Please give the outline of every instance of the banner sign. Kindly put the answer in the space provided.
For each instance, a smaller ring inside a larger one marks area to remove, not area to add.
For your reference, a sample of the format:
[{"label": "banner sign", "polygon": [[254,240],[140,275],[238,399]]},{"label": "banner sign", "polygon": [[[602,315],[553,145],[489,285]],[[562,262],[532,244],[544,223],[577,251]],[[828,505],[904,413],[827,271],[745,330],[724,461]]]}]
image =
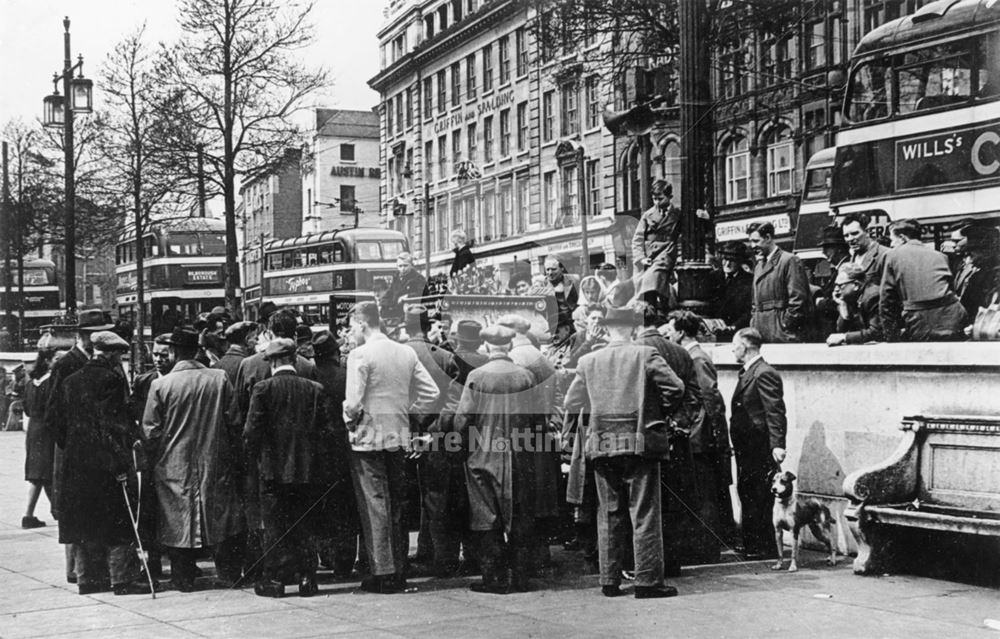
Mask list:
[{"label": "banner sign", "polygon": [[985,124],[947,129],[933,133],[895,140],[896,180],[896,191],[924,189],[929,186],[942,185],[952,186],[983,181],[1000,179],[1000,121],[993,121]]}]

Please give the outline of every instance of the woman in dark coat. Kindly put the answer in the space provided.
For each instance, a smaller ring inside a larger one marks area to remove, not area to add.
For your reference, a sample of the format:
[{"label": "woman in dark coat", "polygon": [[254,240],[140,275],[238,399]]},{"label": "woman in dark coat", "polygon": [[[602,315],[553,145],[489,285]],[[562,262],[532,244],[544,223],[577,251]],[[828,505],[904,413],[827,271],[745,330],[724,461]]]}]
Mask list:
[{"label": "woman in dark coat", "polygon": [[21,523],[22,528],[28,529],[46,526],[45,522],[35,517],[34,511],[42,489],[52,503],[53,462],[55,450],[55,437],[46,417],[46,410],[52,389],[50,368],[55,352],[48,349],[39,349],[35,364],[30,374],[30,379],[26,386],[24,405],[24,412],[29,419],[26,438],[25,480],[30,483],[27,507]]}]

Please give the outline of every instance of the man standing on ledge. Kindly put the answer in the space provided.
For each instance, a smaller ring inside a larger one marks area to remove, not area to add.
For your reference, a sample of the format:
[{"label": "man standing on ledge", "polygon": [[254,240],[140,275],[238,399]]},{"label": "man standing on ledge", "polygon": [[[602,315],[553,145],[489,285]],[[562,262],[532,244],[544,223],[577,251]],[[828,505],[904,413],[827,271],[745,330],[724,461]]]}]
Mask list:
[{"label": "man standing on ledge", "polygon": [[760,559],[776,556],[769,513],[773,503],[769,488],[769,475],[779,469],[786,456],[785,441],[787,426],[782,381],[776,370],[762,359],[760,349],[763,342],[760,332],[751,327],[739,330],[733,338],[733,352],[737,362],[742,365],[731,405],[731,425],[730,430],[737,466],[737,488],[742,508],[742,529],[746,559]]},{"label": "man standing on ledge", "polygon": [[803,342],[808,333],[814,312],[812,297],[804,267],[798,257],[779,248],[774,240],[774,226],[769,223],[753,223],[748,228],[750,243],[758,258],[754,271],[753,308],[750,325],[757,330],[767,343]]}]

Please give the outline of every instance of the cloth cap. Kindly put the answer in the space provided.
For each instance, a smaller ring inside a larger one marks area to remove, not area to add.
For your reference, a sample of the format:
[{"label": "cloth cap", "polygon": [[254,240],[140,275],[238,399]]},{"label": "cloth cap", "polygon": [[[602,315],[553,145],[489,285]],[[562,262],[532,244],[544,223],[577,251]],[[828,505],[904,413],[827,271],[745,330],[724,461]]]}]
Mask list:
[{"label": "cloth cap", "polygon": [[519,333],[527,333],[531,326],[530,322],[522,316],[512,313],[508,313],[499,319],[498,324],[505,327],[513,329]]},{"label": "cloth cap", "polygon": [[111,352],[115,351],[124,352],[129,350],[129,344],[122,338],[116,334],[110,331],[97,331],[92,335],[91,340],[92,345],[95,350],[107,352]]},{"label": "cloth cap", "polygon": [[315,334],[312,340],[312,345],[316,356],[320,358],[328,357],[339,352],[339,345],[335,336],[328,330],[324,330]]},{"label": "cloth cap", "polygon": [[609,308],[607,311],[603,320],[603,324],[607,325],[622,326],[638,326],[640,323],[640,315],[630,308]]},{"label": "cloth cap", "polygon": [[481,330],[479,336],[486,342],[493,345],[509,345],[516,335],[515,331],[505,326],[499,324],[495,324]]},{"label": "cloth cap", "polygon": [[297,344],[302,344],[311,342],[313,335],[312,331],[308,325],[301,324],[296,327],[295,335]]},{"label": "cloth cap", "polygon": [[243,341],[246,337],[255,327],[255,323],[247,321],[239,321],[226,328],[224,335],[227,341],[237,343]]},{"label": "cloth cap", "polygon": [[278,338],[269,343],[264,352],[264,359],[269,361],[278,358],[288,357],[296,353],[296,345],[294,341],[286,338]]},{"label": "cloth cap", "polygon": [[474,320],[459,320],[456,331],[457,339],[464,342],[474,342],[479,343],[483,341],[480,335],[483,328],[482,324]]},{"label": "cloth cap", "polygon": [[163,343],[173,346],[192,348],[200,346],[199,333],[189,328],[179,327],[174,329],[170,335]]}]

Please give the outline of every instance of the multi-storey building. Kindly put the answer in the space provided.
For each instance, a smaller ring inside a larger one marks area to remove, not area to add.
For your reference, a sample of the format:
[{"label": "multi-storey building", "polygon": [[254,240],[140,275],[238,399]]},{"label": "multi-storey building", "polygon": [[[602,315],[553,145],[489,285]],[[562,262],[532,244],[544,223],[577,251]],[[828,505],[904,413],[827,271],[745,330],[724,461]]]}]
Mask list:
[{"label": "multi-storey building", "polygon": [[435,270],[445,269],[451,256],[450,230],[462,228],[475,243],[474,251],[482,263],[493,264],[508,272],[514,260],[538,263],[549,253],[560,253],[570,270],[579,270],[584,222],[588,231],[588,269],[604,261],[626,262],[627,229],[617,220],[614,183],[616,165],[614,141],[600,118],[611,91],[585,63],[587,50],[604,45],[596,41],[581,43],[563,55],[542,51],[533,34],[534,8],[511,0],[428,0],[407,2],[394,0],[387,9],[387,21],[380,33],[382,71],[369,82],[380,94],[381,196],[387,224],[408,234],[415,253],[429,256]]},{"label": "multi-storey building", "polygon": [[379,185],[381,172],[379,164],[379,121],[376,112],[318,108],[315,112],[314,128],[307,136],[302,165],[302,231],[307,234],[337,229],[380,225]]}]

